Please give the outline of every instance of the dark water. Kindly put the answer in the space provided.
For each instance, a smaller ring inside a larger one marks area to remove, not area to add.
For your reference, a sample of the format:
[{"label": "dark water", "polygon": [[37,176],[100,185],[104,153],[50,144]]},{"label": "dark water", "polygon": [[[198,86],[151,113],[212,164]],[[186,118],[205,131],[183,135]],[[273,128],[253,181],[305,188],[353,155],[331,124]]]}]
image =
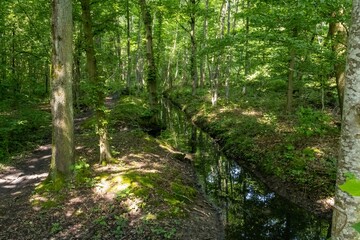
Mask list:
[{"label": "dark water", "polygon": [[196,127],[185,117],[184,113],[165,100],[161,114],[161,118],[167,126],[167,130],[163,131],[159,138],[166,139],[171,145],[184,152],[190,153],[193,158],[198,177],[206,193],[213,202],[216,205],[222,210],[223,216],[223,221],[226,231],[226,239],[249,239],[254,240],[269,239],[273,240],[278,239],[284,240],[289,239],[307,239],[311,240],[322,239],[327,239],[330,223],[319,218],[300,208],[267,189],[263,183],[258,180],[234,161],[227,159],[221,152],[219,148],[209,136]]}]

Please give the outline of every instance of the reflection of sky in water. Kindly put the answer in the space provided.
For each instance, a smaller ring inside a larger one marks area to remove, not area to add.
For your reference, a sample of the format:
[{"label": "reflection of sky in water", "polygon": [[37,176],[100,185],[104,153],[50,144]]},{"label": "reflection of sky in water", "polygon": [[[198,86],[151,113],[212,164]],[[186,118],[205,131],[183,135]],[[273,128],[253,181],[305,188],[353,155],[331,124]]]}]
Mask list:
[{"label": "reflection of sky in water", "polygon": [[272,192],[265,195],[261,195],[256,193],[257,192],[251,191],[250,191],[246,194],[246,198],[247,200],[254,199],[254,198],[258,201],[266,203],[268,201],[274,198],[275,197],[275,193]]},{"label": "reflection of sky in water", "polygon": [[195,166],[198,171],[198,177],[204,186],[207,193],[223,211],[224,224],[226,225],[226,239],[248,239],[252,240],[265,239],[309,239],[313,240],[320,239],[326,239],[329,223],[320,220],[294,205],[283,199],[267,189],[263,183],[254,178],[246,171],[233,161],[229,161],[218,151],[218,147],[210,137],[204,133],[200,134],[200,130],[193,127],[179,110],[173,110],[165,112],[168,126],[167,132],[167,141],[170,136],[177,138],[169,140],[175,142],[190,143],[187,145],[177,145],[178,149],[186,152],[191,149],[195,149]]}]

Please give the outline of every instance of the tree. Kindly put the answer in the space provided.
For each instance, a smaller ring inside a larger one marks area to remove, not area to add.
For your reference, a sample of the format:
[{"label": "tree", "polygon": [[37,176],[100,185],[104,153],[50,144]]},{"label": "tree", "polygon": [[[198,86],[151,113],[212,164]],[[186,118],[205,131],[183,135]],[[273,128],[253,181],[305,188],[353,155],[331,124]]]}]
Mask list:
[{"label": "tree", "polygon": [[74,138],[73,115],[72,86],[72,67],[73,63],[72,52],[72,5],[71,0],[52,0],[52,56],[51,95],[52,124],[53,126],[52,154],[50,170],[50,176],[54,179],[58,177],[66,176],[71,173],[71,166],[74,162]]},{"label": "tree", "polygon": [[140,10],[141,8],[142,17],[144,25],[146,37],[146,48],[147,70],[147,76],[146,78],[149,95],[149,102],[152,109],[155,110],[157,107],[158,102],[157,91],[157,85],[158,87],[157,78],[157,72],[154,54],[153,47],[152,24],[152,19],[149,7],[145,0],[139,0]]},{"label": "tree", "polygon": [[85,44],[87,64],[87,69],[90,81],[93,86],[94,94],[93,107],[95,110],[97,121],[96,126],[96,130],[99,136],[100,163],[105,163],[112,159],[110,148],[108,140],[108,136],[106,114],[104,103],[105,98],[104,91],[104,86],[105,84],[102,80],[99,75],[97,66],[95,50],[94,45],[94,37],[92,27],[92,20],[90,8],[90,4],[89,0],[80,0],[82,9],[83,22],[85,39]]},{"label": "tree", "polygon": [[[345,66],[343,60],[344,59],[343,55],[345,55],[347,35],[346,28],[344,24],[335,20],[329,23],[329,36],[332,40],[331,47],[335,58],[334,63],[334,69],[337,88],[340,111],[342,112],[343,105],[345,73],[344,74]],[[337,15],[342,16],[344,10],[342,9],[337,12],[334,11],[331,15],[332,19],[336,19]]]},{"label": "tree", "polygon": [[360,96],[360,71],[359,67],[360,61],[360,57],[358,53],[360,50],[360,7],[359,9],[360,0],[353,0],[352,23],[348,45],[347,63],[346,68],[343,113],[341,137],[340,152],[340,156],[338,162],[337,186],[335,200],[335,206],[333,215],[332,236],[333,239],[359,239],[360,235],[359,230],[355,230],[354,225],[360,223],[360,196],[355,196],[352,190],[356,186],[358,191],[360,175]]}]

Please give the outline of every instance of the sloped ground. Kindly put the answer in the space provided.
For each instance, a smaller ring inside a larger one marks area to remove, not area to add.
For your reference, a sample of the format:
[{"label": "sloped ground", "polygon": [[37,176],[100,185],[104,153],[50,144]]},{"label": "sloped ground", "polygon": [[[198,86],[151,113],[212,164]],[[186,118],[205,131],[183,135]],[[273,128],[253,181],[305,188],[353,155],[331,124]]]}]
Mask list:
[{"label": "sloped ground", "polygon": [[191,165],[178,159],[178,154],[164,147],[153,138],[138,130],[129,128],[124,125],[117,125],[113,132],[111,141],[115,158],[115,162],[106,166],[97,165],[97,138],[90,130],[77,126],[76,145],[77,163],[74,169],[75,175],[72,181],[63,188],[58,188],[57,184],[43,182],[47,175],[51,154],[51,149],[50,145],[41,146],[27,157],[18,162],[16,166],[6,168],[0,174],[0,239],[222,239],[224,235],[218,212],[206,199],[197,185],[196,179]]},{"label": "sloped ground", "polygon": [[185,111],[194,123],[210,135],[220,146],[227,157],[235,160],[254,174],[260,179],[271,189],[289,200],[318,215],[327,218],[331,218],[336,175],[336,165],[339,135],[339,129],[331,115],[327,112],[308,107],[300,107],[291,115],[287,115],[281,109],[281,102],[271,103],[280,97],[274,94],[272,99],[267,96],[245,96],[230,98],[228,102],[223,99],[219,100],[216,106],[211,105],[210,93],[204,91],[195,96],[191,96],[191,91],[173,91],[167,95],[172,101]]}]

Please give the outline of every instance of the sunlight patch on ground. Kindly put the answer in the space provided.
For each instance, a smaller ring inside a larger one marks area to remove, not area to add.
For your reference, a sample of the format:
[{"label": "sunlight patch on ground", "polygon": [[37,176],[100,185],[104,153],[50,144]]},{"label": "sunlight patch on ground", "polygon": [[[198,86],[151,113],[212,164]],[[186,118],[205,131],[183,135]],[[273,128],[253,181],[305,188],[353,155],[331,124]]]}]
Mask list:
[{"label": "sunlight patch on ground", "polygon": [[143,202],[143,200],[139,198],[135,197],[133,198],[128,198],[124,201],[123,202],[124,207],[127,209],[129,214],[134,215],[132,216],[139,215],[141,212],[141,207],[140,207]]},{"label": "sunlight patch on ground", "polygon": [[263,117],[259,117],[257,120],[258,123],[263,124],[269,125],[272,126],[272,125],[276,125],[277,121],[277,119],[276,115],[270,113],[266,113],[261,116]]},{"label": "sunlight patch on ground", "polygon": [[262,114],[263,113],[258,111],[252,110],[244,110],[242,113],[243,115],[248,116],[261,116]]},{"label": "sunlight patch on ground", "polygon": [[31,200],[29,200],[35,211],[40,211],[42,208],[42,203],[44,203],[48,201],[49,201],[49,199],[43,196],[36,194],[37,195],[33,195],[30,199]]},{"label": "sunlight patch on ground", "polygon": [[104,177],[100,179],[100,182],[96,184],[94,190],[93,190],[95,194],[102,196],[110,200],[113,200],[116,196],[117,193],[125,190],[131,186],[131,184],[127,181],[120,175],[117,176],[110,179],[108,177]]}]

